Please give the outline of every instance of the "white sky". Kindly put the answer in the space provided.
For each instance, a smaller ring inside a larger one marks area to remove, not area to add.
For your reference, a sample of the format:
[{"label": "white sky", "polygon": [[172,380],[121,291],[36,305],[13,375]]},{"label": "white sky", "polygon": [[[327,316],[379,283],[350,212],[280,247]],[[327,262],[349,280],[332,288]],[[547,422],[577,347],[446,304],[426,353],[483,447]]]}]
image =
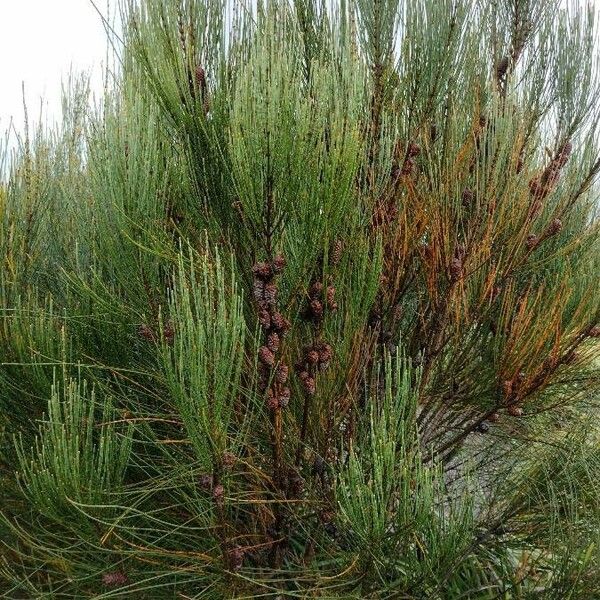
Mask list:
[{"label": "white sky", "polygon": [[[97,94],[102,88],[102,67],[105,63],[106,51],[106,35],[100,16],[89,0],[0,0],[0,132],[6,131],[13,116],[16,129],[21,130],[23,121],[23,82],[30,121],[37,121],[40,113],[40,102],[43,97],[47,114],[54,117],[60,112],[61,82],[67,80],[71,67],[75,73],[83,71],[91,73],[92,87]],[[97,6],[106,14],[107,0],[97,0]]]}]

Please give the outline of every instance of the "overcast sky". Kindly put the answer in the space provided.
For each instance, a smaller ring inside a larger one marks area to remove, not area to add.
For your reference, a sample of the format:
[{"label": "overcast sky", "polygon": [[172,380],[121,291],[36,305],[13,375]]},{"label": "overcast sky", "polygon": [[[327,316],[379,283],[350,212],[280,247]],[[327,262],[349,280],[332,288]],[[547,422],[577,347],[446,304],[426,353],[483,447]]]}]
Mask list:
[{"label": "overcast sky", "polygon": [[[61,81],[66,79],[70,70],[91,72],[93,88],[98,95],[102,88],[102,67],[105,63],[106,39],[102,21],[90,0],[0,0],[0,133],[7,129],[12,116],[19,130],[23,121],[22,83],[24,83],[27,102],[31,120],[37,120],[40,106],[40,97],[44,98],[47,114],[52,117],[59,113]],[[108,0],[95,0],[100,10],[106,14]],[[111,0],[110,4],[114,7],[116,0]],[[573,0],[584,3],[588,0]],[[595,1],[600,7],[600,0]]]},{"label": "overcast sky", "polygon": [[[59,111],[61,91],[61,82],[67,79],[71,67],[76,71],[89,71],[92,75],[93,88],[98,94],[102,88],[102,66],[105,62],[106,50],[106,37],[101,18],[89,0],[0,0],[0,132],[7,129],[12,115],[19,130],[23,120],[23,105],[22,84],[24,83],[28,109],[31,120],[38,120],[41,96],[47,106],[47,114],[56,115]],[[106,13],[106,0],[97,0],[98,8]]]}]

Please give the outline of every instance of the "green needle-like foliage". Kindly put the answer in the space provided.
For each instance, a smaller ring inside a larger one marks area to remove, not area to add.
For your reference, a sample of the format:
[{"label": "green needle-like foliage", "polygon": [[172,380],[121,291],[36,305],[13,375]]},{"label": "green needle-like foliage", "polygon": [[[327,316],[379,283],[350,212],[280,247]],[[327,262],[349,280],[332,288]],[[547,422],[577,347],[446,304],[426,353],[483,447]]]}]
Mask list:
[{"label": "green needle-like foliage", "polygon": [[235,280],[231,278],[227,286],[223,269],[217,256],[215,266],[210,266],[205,262],[197,276],[194,272],[194,261],[190,267],[191,274],[188,278],[181,260],[171,308],[172,322],[165,325],[178,333],[173,341],[169,340],[170,332],[166,330],[165,351],[165,376],[168,393],[181,417],[183,424],[193,446],[199,463],[208,469],[215,461],[219,462],[227,448],[236,400],[241,390],[241,372],[244,356],[245,325],[242,314],[242,300],[237,291]]},{"label": "green needle-like foliage", "polygon": [[93,105],[85,79],[69,81],[60,125],[28,124],[14,151],[0,150],[0,591],[5,598],[339,598],[588,600],[600,597],[600,461],[597,399],[600,393],[600,231],[597,178],[600,172],[600,72],[597,15],[581,0],[122,0],[120,33],[110,32],[114,60],[100,105]]},{"label": "green needle-like foliage", "polygon": [[117,494],[122,486],[131,448],[131,427],[127,427],[120,435],[113,421],[114,414],[110,398],[98,403],[94,393],[88,394],[86,385],[71,381],[66,383],[67,387],[62,395],[56,388],[52,393],[48,406],[47,422],[43,423],[31,454],[19,444],[19,460],[22,472],[18,474],[19,482],[30,503],[44,516],[58,523],[64,520],[66,525],[77,515],[77,504],[101,504],[112,494]]}]

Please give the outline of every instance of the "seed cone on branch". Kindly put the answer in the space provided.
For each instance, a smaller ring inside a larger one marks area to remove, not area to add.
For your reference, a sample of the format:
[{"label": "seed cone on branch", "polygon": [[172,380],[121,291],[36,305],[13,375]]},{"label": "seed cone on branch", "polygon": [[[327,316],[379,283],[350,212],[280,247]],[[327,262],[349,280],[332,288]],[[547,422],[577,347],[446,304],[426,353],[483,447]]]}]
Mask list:
[{"label": "seed cone on branch", "polygon": [[272,264],[272,269],[275,274],[281,274],[284,269],[286,265],[286,261],[283,255],[279,254],[278,255],[274,257]]},{"label": "seed cone on branch", "polygon": [[202,66],[198,65],[195,70],[195,82],[198,89],[203,94],[206,88],[206,75],[205,71]]},{"label": "seed cone on branch", "polygon": [[510,60],[508,56],[503,56],[498,62],[496,68],[496,76],[499,81],[503,80],[507,73],[510,64]]},{"label": "seed cone on branch", "polygon": [[275,310],[271,315],[271,325],[273,329],[281,335],[285,335],[286,332],[290,329],[291,325],[288,319],[279,312]]},{"label": "seed cone on branch", "polygon": [[228,566],[231,571],[238,571],[242,568],[244,560],[245,554],[245,550],[241,547],[237,545],[227,551],[227,558]]},{"label": "seed cone on branch", "polygon": [[413,142],[412,142],[408,144],[407,153],[408,157],[413,158],[419,155],[421,151],[421,150],[420,146]]},{"label": "seed cone on branch", "polygon": [[199,92],[199,97],[202,102],[204,113],[207,114],[209,110],[208,86],[206,77],[206,73],[204,69],[201,65],[197,65],[194,71],[194,78],[195,88],[193,96],[194,98],[196,95],[196,90]]},{"label": "seed cone on branch", "polygon": [[212,495],[214,500],[215,504],[220,505],[224,504],[224,486],[220,484],[217,484],[213,489]]},{"label": "seed cone on branch", "polygon": [[258,350],[259,365],[258,370],[258,388],[266,394],[267,407],[273,411],[287,407],[290,397],[290,391],[288,387],[283,387],[288,378],[288,367],[279,357],[282,339],[290,328],[290,322],[277,310],[278,292],[278,287],[275,281],[276,277],[282,273],[286,264],[284,256],[278,253],[271,261],[257,262],[252,266],[253,280],[253,291],[258,310],[257,311],[258,321],[262,329],[265,343]]},{"label": "seed cone on branch", "polygon": [[334,267],[339,265],[342,257],[343,251],[343,244],[340,239],[336,239],[334,242],[331,254],[331,262]]},{"label": "seed cone on branch", "polygon": [[125,585],[129,583],[129,579],[126,574],[121,571],[114,571],[112,572],[104,573],[102,577],[102,581],[105,586],[110,587],[120,587]]},{"label": "seed cone on branch", "polygon": [[149,342],[153,342],[157,340],[154,330],[146,324],[141,324],[138,329],[138,335],[145,340]]},{"label": "seed cone on branch", "polygon": [[552,220],[545,233],[546,238],[547,237],[553,236],[555,235],[561,231],[563,227],[562,222],[560,219],[556,218]]},{"label": "seed cone on branch", "polygon": [[310,396],[314,396],[316,389],[316,383],[314,378],[310,376],[310,374],[306,371],[302,371],[299,375],[300,380],[303,388],[306,394]]},{"label": "seed cone on branch", "polygon": [[279,350],[280,342],[280,338],[277,332],[273,331],[274,332],[269,333],[267,339],[267,347],[271,352],[275,353]]},{"label": "seed cone on branch", "polygon": [[526,246],[528,250],[532,250],[536,248],[539,243],[539,239],[537,235],[533,234],[529,234],[527,237],[526,242]]},{"label": "seed cone on branch", "polygon": [[270,281],[274,273],[272,266],[268,263],[264,262],[259,262],[253,266],[252,270],[255,276],[259,279],[266,282]]},{"label": "seed cone on branch", "polygon": [[465,208],[470,208],[472,205],[475,197],[474,193],[471,189],[467,188],[465,188],[462,193],[461,200],[462,198],[462,206]]},{"label": "seed cone on branch", "polygon": [[273,366],[275,362],[275,356],[273,352],[266,346],[262,346],[259,350],[259,358],[262,364],[269,366]]},{"label": "seed cone on branch", "polygon": [[559,150],[540,175],[537,176],[530,180],[529,185],[531,195],[535,201],[540,202],[546,198],[554,189],[560,178],[562,169],[568,161],[572,150],[572,146],[570,142],[566,142]]},{"label": "seed cone on branch", "polygon": [[512,405],[508,407],[508,412],[511,416],[518,417],[519,417],[523,415],[523,410],[520,406]]}]

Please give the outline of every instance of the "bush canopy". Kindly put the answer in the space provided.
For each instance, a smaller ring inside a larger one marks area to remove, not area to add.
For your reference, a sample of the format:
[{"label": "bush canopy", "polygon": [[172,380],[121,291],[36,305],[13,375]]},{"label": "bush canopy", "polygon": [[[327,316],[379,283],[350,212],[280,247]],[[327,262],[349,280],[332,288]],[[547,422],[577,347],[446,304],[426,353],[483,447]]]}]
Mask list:
[{"label": "bush canopy", "polygon": [[104,97],[94,106],[85,79],[70,82],[59,127],[29,126],[14,153],[2,152],[5,177],[0,186],[0,591],[6,598],[210,598],[600,599],[600,455],[599,436],[600,242],[598,212],[600,81],[595,13],[583,3],[548,0],[192,0],[123,0],[119,34],[107,26],[116,68],[107,71]]}]

